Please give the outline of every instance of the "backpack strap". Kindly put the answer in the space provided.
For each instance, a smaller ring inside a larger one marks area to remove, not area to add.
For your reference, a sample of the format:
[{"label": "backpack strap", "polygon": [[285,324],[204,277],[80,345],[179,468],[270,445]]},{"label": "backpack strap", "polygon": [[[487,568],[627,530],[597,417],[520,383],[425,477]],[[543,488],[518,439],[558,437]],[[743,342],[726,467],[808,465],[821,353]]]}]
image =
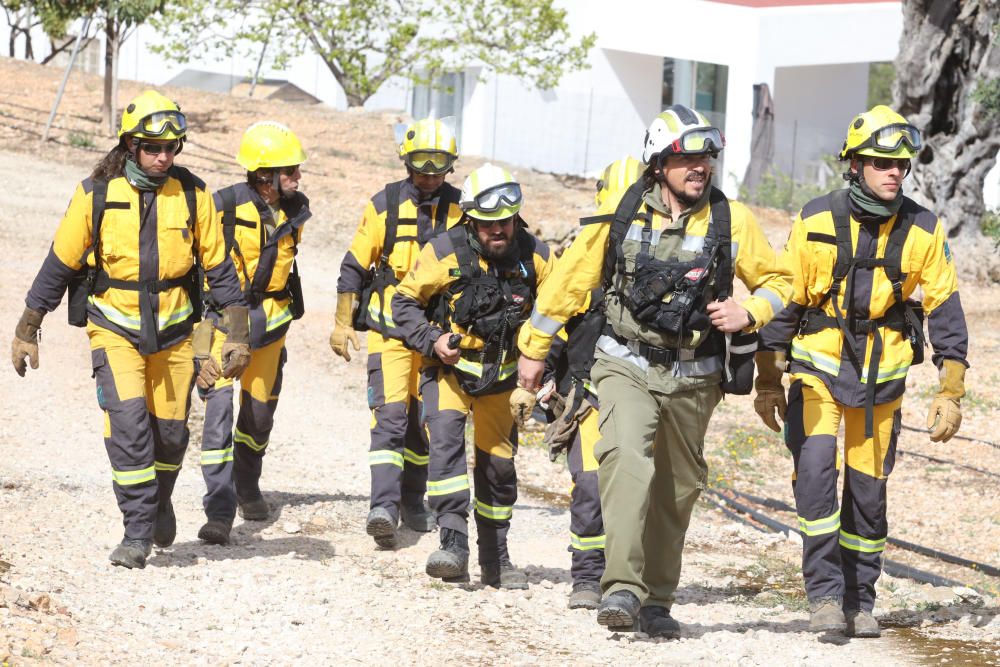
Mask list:
[{"label": "backpack strap", "polygon": [[93,252],[95,268],[99,271],[101,254],[100,251],[100,240],[101,228],[106,205],[108,182],[100,179],[93,179],[92,202],[92,239],[90,248]]},{"label": "backpack strap", "polygon": [[460,191],[449,184],[445,183],[442,187],[437,206],[432,234],[435,235],[445,230],[447,226],[448,215],[452,204],[458,204],[460,200]]},{"label": "backpack strap", "polygon": [[[533,236],[526,231],[526,224],[519,228],[517,234],[517,239],[519,247],[519,258],[522,278],[530,290],[533,296],[537,294],[537,274],[534,261],[535,240]],[[523,223],[518,216],[519,222]]]},{"label": "backpack strap", "polygon": [[396,181],[385,186],[387,207],[386,212],[385,233],[382,253],[380,259],[380,268],[388,265],[389,257],[393,251],[397,236],[399,219],[400,193],[403,181]]},{"label": "backpack strap", "polygon": [[469,243],[467,225],[460,224],[453,227],[447,232],[453,246],[458,266],[460,277],[464,278],[478,276],[482,271],[476,255]]},{"label": "backpack strap", "polygon": [[731,209],[728,200],[723,192],[713,186],[710,193],[711,221],[709,232],[718,248],[717,270],[717,277],[716,281],[718,298],[724,300],[731,295],[734,275],[732,250],[731,217]]},{"label": "backpack strap", "polygon": [[632,221],[641,205],[645,188],[644,181],[640,179],[631,185],[622,197],[615,212],[610,231],[608,247],[605,254],[601,284],[606,292],[609,287],[616,272],[622,277],[625,270],[625,260],[621,248]]}]

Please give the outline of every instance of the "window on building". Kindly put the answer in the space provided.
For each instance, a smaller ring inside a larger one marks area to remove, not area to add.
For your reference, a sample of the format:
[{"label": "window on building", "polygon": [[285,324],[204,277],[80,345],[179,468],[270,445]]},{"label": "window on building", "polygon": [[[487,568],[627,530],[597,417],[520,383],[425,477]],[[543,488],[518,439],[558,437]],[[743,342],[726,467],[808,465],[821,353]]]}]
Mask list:
[{"label": "window on building", "polygon": [[664,109],[673,104],[683,104],[704,113],[714,125],[723,128],[725,124],[726,100],[726,93],[728,81],[728,67],[724,65],[669,58],[664,58],[661,107]]},{"label": "window on building", "polygon": [[436,118],[454,117],[456,137],[461,137],[461,125],[464,96],[464,72],[450,72],[437,77],[429,84],[416,85],[413,90],[411,105],[411,114],[416,119],[432,116]]}]

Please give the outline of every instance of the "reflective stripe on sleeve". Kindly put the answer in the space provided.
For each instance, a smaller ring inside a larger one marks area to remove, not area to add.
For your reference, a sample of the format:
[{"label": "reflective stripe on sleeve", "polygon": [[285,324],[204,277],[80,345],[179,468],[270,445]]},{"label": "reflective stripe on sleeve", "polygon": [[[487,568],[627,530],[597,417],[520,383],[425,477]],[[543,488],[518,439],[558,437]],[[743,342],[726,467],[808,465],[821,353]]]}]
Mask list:
[{"label": "reflective stripe on sleeve", "polygon": [[555,336],[562,328],[564,324],[537,311],[537,309],[532,311],[530,322],[533,327],[544,333]]},{"label": "reflective stripe on sleeve", "polygon": [[766,300],[771,306],[773,314],[776,315],[783,310],[784,306],[782,299],[776,292],[764,287],[762,287],[755,290],[752,295]]}]

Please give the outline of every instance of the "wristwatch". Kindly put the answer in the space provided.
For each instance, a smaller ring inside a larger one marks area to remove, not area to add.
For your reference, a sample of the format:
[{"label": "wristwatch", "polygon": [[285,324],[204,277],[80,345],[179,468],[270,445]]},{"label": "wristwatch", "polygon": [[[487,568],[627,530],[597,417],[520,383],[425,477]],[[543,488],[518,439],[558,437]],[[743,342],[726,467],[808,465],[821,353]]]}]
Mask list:
[{"label": "wristwatch", "polygon": [[749,329],[755,326],[756,322],[756,321],[752,314],[749,310],[747,310],[748,324],[745,328]]}]

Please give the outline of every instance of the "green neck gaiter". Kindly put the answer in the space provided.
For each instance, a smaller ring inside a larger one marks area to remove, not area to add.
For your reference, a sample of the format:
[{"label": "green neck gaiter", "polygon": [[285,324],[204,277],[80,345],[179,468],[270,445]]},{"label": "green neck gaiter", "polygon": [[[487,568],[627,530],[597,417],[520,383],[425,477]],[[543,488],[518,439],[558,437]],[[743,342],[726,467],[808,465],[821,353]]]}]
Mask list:
[{"label": "green neck gaiter", "polygon": [[141,191],[155,191],[166,182],[168,175],[153,177],[148,176],[138,165],[132,158],[125,161],[125,176],[131,185]]},{"label": "green neck gaiter", "polygon": [[860,177],[851,181],[849,188],[849,198],[863,211],[874,216],[888,218],[894,215],[899,209],[903,200],[902,189],[892,201],[887,202],[877,197],[867,188],[863,186]]}]

